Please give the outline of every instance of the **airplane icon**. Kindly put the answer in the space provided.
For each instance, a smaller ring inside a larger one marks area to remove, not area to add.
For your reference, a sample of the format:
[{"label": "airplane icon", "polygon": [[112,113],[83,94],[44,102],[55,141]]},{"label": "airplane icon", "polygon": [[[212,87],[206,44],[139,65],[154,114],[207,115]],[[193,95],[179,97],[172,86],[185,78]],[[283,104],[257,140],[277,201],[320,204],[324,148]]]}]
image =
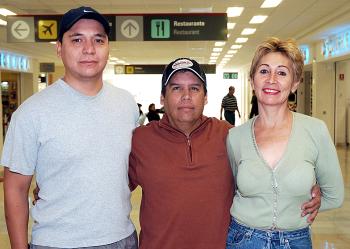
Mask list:
[{"label": "airplane icon", "polygon": [[56,20],[48,20],[44,19],[46,20],[38,20],[38,26],[37,37],[38,41],[46,40],[53,40],[57,39],[57,30],[58,32],[57,25],[58,21]]},{"label": "airplane icon", "polygon": [[51,25],[42,25],[42,27],[46,30],[43,30],[43,32],[46,36],[47,32],[51,33],[49,34],[52,35],[52,30],[51,29],[54,24],[54,23],[49,24]]}]

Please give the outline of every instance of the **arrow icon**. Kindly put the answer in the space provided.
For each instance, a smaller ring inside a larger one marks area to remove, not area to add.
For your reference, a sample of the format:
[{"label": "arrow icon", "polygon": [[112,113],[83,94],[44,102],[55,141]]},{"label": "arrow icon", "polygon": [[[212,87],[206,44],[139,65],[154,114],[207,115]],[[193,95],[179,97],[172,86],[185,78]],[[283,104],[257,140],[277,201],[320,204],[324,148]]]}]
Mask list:
[{"label": "arrow icon", "polygon": [[11,32],[14,38],[19,39],[23,39],[27,38],[30,32],[30,30],[29,26],[26,22],[22,20],[17,20],[19,21],[14,22],[11,27]]},{"label": "arrow icon", "polygon": [[137,30],[137,26],[136,28],[130,21],[124,28],[124,30],[127,30],[128,28],[128,33],[130,37],[132,34],[132,30],[136,30],[135,31]]},{"label": "arrow icon", "polygon": [[127,38],[133,38],[137,36],[140,30],[139,24],[134,20],[130,19],[128,19],[122,23],[120,31],[121,31],[122,35],[126,37]]},{"label": "arrow icon", "polygon": [[24,31],[28,31],[28,29],[19,27],[23,24],[22,23],[18,23],[18,24],[14,29],[14,31],[19,35],[17,36],[21,36],[23,35],[19,32]]}]

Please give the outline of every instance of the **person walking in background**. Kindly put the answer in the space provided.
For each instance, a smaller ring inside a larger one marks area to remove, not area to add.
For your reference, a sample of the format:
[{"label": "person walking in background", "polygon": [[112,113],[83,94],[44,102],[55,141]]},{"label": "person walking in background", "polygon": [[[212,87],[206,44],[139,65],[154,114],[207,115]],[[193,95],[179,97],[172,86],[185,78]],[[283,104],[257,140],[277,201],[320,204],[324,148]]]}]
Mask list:
[{"label": "person walking in background", "polygon": [[149,122],[154,121],[152,120],[159,121],[160,119],[159,110],[156,110],[155,105],[156,104],[152,103],[149,105],[148,112],[146,115]]},{"label": "person walking in background", "polygon": [[141,108],[142,106],[142,104],[138,103],[137,103],[139,110],[139,117],[138,121],[139,125],[144,125],[144,124],[146,117],[146,116],[143,112]]},{"label": "person walking in background", "polygon": [[26,249],[28,241],[28,190],[34,173],[39,189],[39,198],[30,213],[34,221],[30,249],[58,248],[137,249],[137,235],[129,216],[131,210],[130,197],[130,190],[128,186],[128,158],[130,153],[132,132],[137,125],[139,114],[136,103],[132,95],[125,91],[103,82],[102,75],[108,59],[109,51],[108,35],[110,30],[109,22],[100,14],[90,7],[80,7],[69,11],[62,16],[57,44],[57,53],[64,65],[65,71],[63,78],[26,100],[14,113],[6,137],[1,162],[5,168],[4,193],[6,221],[12,249]]},{"label": "person walking in background", "polygon": [[234,126],[235,126],[235,111],[237,111],[240,118],[241,116],[238,108],[237,101],[236,97],[234,96],[235,90],[236,89],[232,86],[230,86],[229,89],[229,93],[223,98],[220,111],[220,120],[222,120],[222,112],[224,109],[224,116],[226,121],[227,121]]},{"label": "person walking in background", "polygon": [[288,95],[296,91],[301,80],[303,69],[303,56],[296,43],[292,40],[281,40],[277,38],[270,38],[258,46],[252,61],[250,72],[250,81],[257,97],[259,108],[259,115],[249,120],[245,124],[230,130],[227,140],[227,148],[233,173],[236,178],[236,192],[231,209],[232,221],[229,230],[226,249],[242,249],[265,248],[277,249],[288,248],[298,249],[305,248],[312,248],[310,231],[307,216],[300,216],[300,206],[310,198],[310,190],[317,181],[321,189],[322,195],[320,211],[340,207],[344,198],[344,184],[335,147],[324,122],[312,117],[292,112],[288,108]]},{"label": "person walking in background", "polygon": [[249,119],[255,117],[253,116],[257,116],[259,112],[258,109],[258,103],[257,98],[255,94],[255,93],[254,89],[252,92],[251,105],[251,110],[249,115]]}]

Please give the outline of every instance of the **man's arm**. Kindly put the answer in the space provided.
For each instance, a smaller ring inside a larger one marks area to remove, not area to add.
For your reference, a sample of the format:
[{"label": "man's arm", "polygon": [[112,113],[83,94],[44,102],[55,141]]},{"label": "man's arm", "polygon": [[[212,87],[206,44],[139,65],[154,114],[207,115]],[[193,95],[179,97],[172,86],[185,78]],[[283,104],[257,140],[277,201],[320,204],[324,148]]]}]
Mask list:
[{"label": "man's arm", "polygon": [[220,120],[222,120],[222,116],[223,106],[221,106],[220,111]]},{"label": "man's arm", "polygon": [[318,211],[321,205],[321,193],[319,185],[315,184],[311,190],[312,198],[310,201],[303,203],[302,208],[302,217],[307,216],[305,215],[309,214],[307,221],[311,224],[314,220],[316,217],[318,213]]},{"label": "man's arm", "polygon": [[241,116],[240,112],[238,108],[238,107],[237,105],[237,109],[236,109],[238,113],[239,117],[240,119],[241,117]]},{"label": "man's arm", "polygon": [[28,219],[29,215],[28,198],[28,193],[32,178],[32,176],[27,176],[12,172],[7,168],[5,168],[4,175],[4,192],[5,214],[6,222],[11,245],[11,249],[27,249],[28,241]]}]

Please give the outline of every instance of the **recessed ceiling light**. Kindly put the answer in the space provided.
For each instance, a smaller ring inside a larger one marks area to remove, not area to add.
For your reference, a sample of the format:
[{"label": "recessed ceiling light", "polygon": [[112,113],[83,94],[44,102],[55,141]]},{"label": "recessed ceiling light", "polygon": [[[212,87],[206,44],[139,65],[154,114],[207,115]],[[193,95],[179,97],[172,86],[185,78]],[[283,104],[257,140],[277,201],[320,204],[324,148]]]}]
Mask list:
[{"label": "recessed ceiling light", "polygon": [[56,44],[56,41],[51,41],[48,43],[52,44]]},{"label": "recessed ceiling light", "polygon": [[256,15],[258,16],[253,16],[253,17],[250,21],[249,23],[252,24],[256,24],[263,23],[266,19],[268,16],[264,15]]},{"label": "recessed ceiling light", "polygon": [[225,58],[229,58],[233,57],[233,54],[227,54],[223,57]]},{"label": "recessed ceiling light", "polygon": [[231,46],[231,49],[239,49],[243,46],[241,45],[239,45],[235,44]]},{"label": "recessed ceiling light", "polygon": [[211,56],[219,56],[221,54],[217,52],[213,52],[212,51]]},{"label": "recessed ceiling light", "polygon": [[6,16],[9,15],[15,15],[17,14],[9,10],[4,8],[0,8],[0,15]]},{"label": "recessed ceiling light", "polygon": [[227,43],[225,42],[215,42],[215,47],[220,47],[225,45]]},{"label": "recessed ceiling light", "polygon": [[234,29],[234,28],[236,24],[237,23],[227,23],[227,29],[230,29],[228,30]]},{"label": "recessed ceiling light", "polygon": [[221,60],[223,61],[229,61],[231,59],[226,57]]},{"label": "recessed ceiling light", "polygon": [[212,56],[211,55],[210,60],[217,60],[218,58],[218,56]]},{"label": "recessed ceiling light", "polygon": [[261,8],[271,8],[276,7],[283,1],[281,0],[265,0],[261,6]]},{"label": "recessed ceiling light", "polygon": [[244,9],[244,7],[228,7],[226,12],[228,17],[236,17],[240,16]]},{"label": "recessed ceiling light", "polygon": [[205,7],[203,8],[180,8],[180,12],[183,13],[211,13],[212,11],[212,7]]},{"label": "recessed ceiling light", "polygon": [[248,38],[237,38],[235,42],[238,43],[244,43],[248,41]]},{"label": "recessed ceiling light", "polygon": [[0,25],[2,26],[6,26],[7,24],[7,22],[5,20],[1,19],[0,20]]},{"label": "recessed ceiling light", "polygon": [[241,35],[250,35],[255,33],[256,29],[254,28],[245,28],[241,33]]},{"label": "recessed ceiling light", "polygon": [[235,50],[229,50],[228,49],[227,54],[235,54],[239,51]]},{"label": "recessed ceiling light", "polygon": [[223,49],[224,48],[214,47],[213,50],[213,52],[221,52]]}]

